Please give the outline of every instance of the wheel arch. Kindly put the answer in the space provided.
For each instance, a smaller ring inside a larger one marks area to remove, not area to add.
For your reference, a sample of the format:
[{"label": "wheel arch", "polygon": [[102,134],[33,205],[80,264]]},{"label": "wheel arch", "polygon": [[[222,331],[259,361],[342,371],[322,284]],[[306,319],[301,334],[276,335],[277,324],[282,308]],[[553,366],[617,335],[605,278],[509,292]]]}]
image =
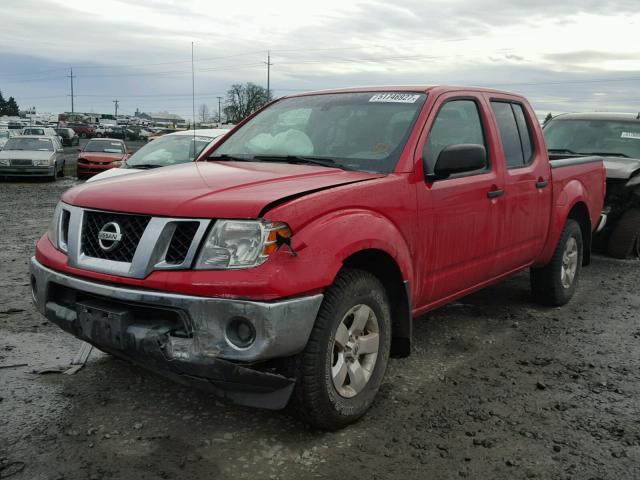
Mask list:
[{"label": "wheel arch", "polygon": [[408,357],[411,349],[412,329],[411,298],[409,281],[404,279],[400,267],[391,255],[381,249],[371,248],[353,253],[343,260],[343,268],[355,268],[369,272],[377,278],[383,285],[389,298],[392,328],[391,353],[393,357]]},{"label": "wheel arch", "polygon": [[582,201],[577,201],[570,210],[567,216],[567,220],[572,219],[576,221],[580,226],[583,240],[583,256],[582,265],[585,266],[590,264],[591,258],[592,234],[592,226],[588,208],[586,204]]}]

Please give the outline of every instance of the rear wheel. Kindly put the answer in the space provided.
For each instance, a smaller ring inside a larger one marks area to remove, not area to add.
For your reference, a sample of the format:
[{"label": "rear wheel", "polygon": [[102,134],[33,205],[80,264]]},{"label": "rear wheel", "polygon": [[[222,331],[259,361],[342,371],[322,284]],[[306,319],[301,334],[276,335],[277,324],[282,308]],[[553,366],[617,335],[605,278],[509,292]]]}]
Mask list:
[{"label": "rear wheel", "polygon": [[327,291],[305,350],[294,359],[297,381],[292,402],[305,421],[318,428],[329,430],[335,430],[357,421],[370,407],[381,384],[389,357],[391,324],[390,311],[385,290],[379,280],[371,274],[362,270],[346,269],[339,274],[334,283]]},{"label": "rear wheel", "polygon": [[531,287],[535,298],[542,303],[551,306],[560,306],[566,304],[572,297],[575,291],[581,269],[583,256],[583,245],[582,232],[578,223],[572,219],[568,219],[566,223],[550,262],[542,268],[532,268],[530,272]]},{"label": "rear wheel", "polygon": [[83,138],[87,138],[87,134],[85,132],[81,132],[83,133],[80,133],[80,137]]},{"label": "rear wheel", "polygon": [[635,258],[640,258],[640,208],[631,208],[624,213],[617,223],[608,241],[608,252],[612,257],[619,258],[626,258],[630,257]]}]

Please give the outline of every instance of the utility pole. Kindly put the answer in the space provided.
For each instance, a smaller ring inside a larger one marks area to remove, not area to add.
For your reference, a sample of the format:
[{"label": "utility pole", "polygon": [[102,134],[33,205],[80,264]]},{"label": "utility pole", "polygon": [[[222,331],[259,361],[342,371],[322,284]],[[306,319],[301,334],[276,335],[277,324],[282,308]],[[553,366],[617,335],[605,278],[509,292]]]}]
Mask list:
[{"label": "utility pole", "polygon": [[266,66],[267,64],[267,101],[271,100],[270,99],[270,67],[273,65],[270,60],[270,51],[268,51]]},{"label": "utility pole", "polygon": [[218,109],[218,123],[220,126],[221,122],[221,102],[222,98],[221,96],[217,96],[219,106]]},{"label": "utility pole", "polygon": [[113,100],[113,102],[115,106],[115,112],[116,124],[117,122],[117,116],[118,112],[119,100],[115,99],[117,100]]},{"label": "utility pole", "polygon": [[70,75],[66,77],[71,79],[70,80],[71,100],[71,113],[74,113],[74,86],[73,81],[74,77],[73,73],[73,69],[71,67],[70,71]]}]

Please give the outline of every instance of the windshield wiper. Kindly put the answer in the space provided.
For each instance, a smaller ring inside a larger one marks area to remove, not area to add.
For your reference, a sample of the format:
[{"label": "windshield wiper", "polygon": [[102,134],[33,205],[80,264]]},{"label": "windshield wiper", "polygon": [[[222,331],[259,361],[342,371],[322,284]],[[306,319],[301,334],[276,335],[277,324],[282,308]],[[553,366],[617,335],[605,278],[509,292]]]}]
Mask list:
[{"label": "windshield wiper", "polygon": [[550,148],[549,147],[548,152],[560,153],[575,154],[577,155],[578,153],[574,151],[567,149],[562,149]]},{"label": "windshield wiper", "polygon": [[252,158],[248,157],[241,157],[233,155],[225,154],[219,154],[221,155],[216,155],[207,157],[206,161],[252,161]]},{"label": "windshield wiper", "polygon": [[304,163],[322,166],[332,168],[339,168],[344,170],[353,171],[354,169],[338,163],[334,159],[327,157],[315,157],[292,155],[284,155],[280,156],[274,155],[257,155],[252,158],[260,161],[275,162],[283,162],[297,164]]},{"label": "windshield wiper", "polygon": [[128,169],[129,168],[136,169],[141,169],[145,170],[146,169],[150,169],[162,167],[162,165],[152,164],[138,164],[130,165],[132,164],[127,164]]},{"label": "windshield wiper", "polygon": [[610,152],[591,152],[587,155],[606,156],[612,157],[616,157],[631,158],[627,155],[622,153]]}]

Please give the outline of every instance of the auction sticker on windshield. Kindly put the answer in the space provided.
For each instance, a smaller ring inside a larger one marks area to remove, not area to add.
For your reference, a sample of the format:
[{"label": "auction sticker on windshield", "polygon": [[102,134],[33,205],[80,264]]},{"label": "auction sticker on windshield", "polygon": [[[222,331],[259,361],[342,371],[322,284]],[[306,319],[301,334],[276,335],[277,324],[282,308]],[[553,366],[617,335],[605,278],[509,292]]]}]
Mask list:
[{"label": "auction sticker on windshield", "polygon": [[636,132],[622,132],[621,137],[622,138],[627,138],[636,139],[640,140],[640,133]]},{"label": "auction sticker on windshield", "polygon": [[369,102],[394,103],[415,103],[421,96],[417,94],[393,93],[379,93],[372,96],[369,100]]}]

